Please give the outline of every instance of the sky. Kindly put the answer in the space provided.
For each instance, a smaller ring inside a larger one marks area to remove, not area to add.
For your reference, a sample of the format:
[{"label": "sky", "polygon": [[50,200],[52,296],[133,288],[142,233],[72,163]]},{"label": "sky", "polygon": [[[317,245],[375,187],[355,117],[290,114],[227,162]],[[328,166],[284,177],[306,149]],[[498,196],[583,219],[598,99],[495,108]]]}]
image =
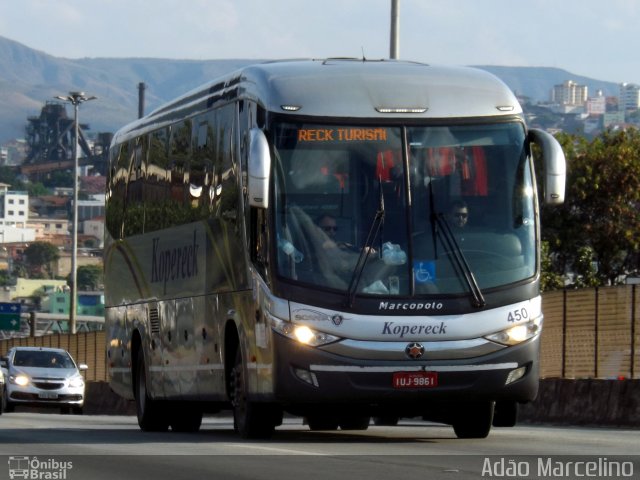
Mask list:
[{"label": "sky", "polygon": [[[143,57],[208,60],[233,58],[254,59],[346,57],[390,58],[391,0],[0,0],[0,35],[46,53],[62,58],[107,57]],[[606,81],[640,83],[640,0],[399,0],[399,58],[435,64],[466,65],[540,66],[562,68],[572,73]]]}]

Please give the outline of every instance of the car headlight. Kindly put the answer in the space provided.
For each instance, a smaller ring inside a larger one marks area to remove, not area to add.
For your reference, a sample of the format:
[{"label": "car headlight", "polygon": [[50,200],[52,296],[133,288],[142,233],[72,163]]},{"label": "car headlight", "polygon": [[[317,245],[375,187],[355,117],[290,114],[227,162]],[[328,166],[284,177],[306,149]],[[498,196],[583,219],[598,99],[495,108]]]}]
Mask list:
[{"label": "car headlight", "polygon": [[79,388],[84,386],[84,380],[82,376],[77,376],[72,378],[71,378],[69,382],[69,386],[73,388]]},{"label": "car headlight", "polygon": [[541,332],[542,317],[523,323],[516,325],[502,331],[489,335],[485,336],[486,339],[509,346],[515,345],[521,343],[534,337]]},{"label": "car headlight", "polygon": [[20,386],[24,386],[29,385],[30,381],[29,377],[23,374],[20,374],[16,375],[10,375],[9,379],[11,383]]},{"label": "car headlight", "polygon": [[273,327],[275,331],[289,338],[297,341],[303,344],[315,347],[338,341],[341,338],[327,333],[317,331],[307,326],[281,320],[274,317],[271,317]]}]

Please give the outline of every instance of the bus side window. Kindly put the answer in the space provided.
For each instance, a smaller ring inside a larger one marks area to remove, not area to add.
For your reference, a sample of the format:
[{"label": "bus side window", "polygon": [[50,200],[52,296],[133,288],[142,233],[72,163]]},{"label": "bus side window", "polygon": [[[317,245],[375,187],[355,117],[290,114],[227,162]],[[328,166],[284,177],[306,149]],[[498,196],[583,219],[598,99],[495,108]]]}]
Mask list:
[{"label": "bus side window", "polygon": [[147,168],[145,174],[145,188],[143,193],[144,197],[145,211],[145,232],[149,232],[165,228],[166,216],[163,211],[166,200],[168,185],[168,129],[164,128],[153,132],[149,136],[149,152],[147,156]]},{"label": "bus side window", "polygon": [[118,239],[123,238],[124,214],[127,198],[127,189],[128,175],[131,161],[129,143],[120,144],[118,148],[111,152],[112,158],[110,174],[110,192],[106,207],[108,212],[109,223],[106,225],[109,232],[113,237]]},{"label": "bus side window", "polygon": [[170,225],[181,225],[189,222],[189,212],[188,173],[191,142],[191,120],[187,120],[172,126],[169,152],[170,172],[170,196],[172,203],[167,205],[168,221]]}]

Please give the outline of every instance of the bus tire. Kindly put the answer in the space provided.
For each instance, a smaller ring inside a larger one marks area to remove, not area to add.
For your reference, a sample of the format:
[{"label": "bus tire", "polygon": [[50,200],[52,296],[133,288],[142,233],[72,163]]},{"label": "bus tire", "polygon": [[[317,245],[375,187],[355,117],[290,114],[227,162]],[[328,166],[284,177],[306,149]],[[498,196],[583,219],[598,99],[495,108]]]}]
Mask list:
[{"label": "bus tire", "polygon": [[350,416],[345,418],[340,419],[339,424],[341,430],[356,430],[363,431],[368,429],[371,420],[371,416]]},{"label": "bus tire", "polygon": [[493,420],[493,427],[513,427],[517,424],[518,408],[518,403],[514,401],[500,401],[496,402]]},{"label": "bus tire", "polygon": [[234,366],[231,372],[231,386],[230,391],[233,410],[234,422],[234,429],[239,433],[242,438],[253,439],[265,439],[271,437],[276,426],[281,424],[282,420],[282,411],[275,405],[264,403],[253,402],[248,399],[247,374],[247,370],[243,360],[241,351],[238,347]]},{"label": "bus tire", "polygon": [[334,431],[338,429],[339,425],[339,420],[335,417],[319,414],[307,415],[306,420],[310,430],[313,431]]},{"label": "bus tire", "polygon": [[486,401],[463,406],[464,411],[459,414],[452,424],[455,433],[457,437],[463,439],[486,438],[490,432],[493,420],[494,410],[494,402],[490,401]]},{"label": "bus tire", "polygon": [[201,411],[192,409],[190,410],[185,410],[183,406],[174,413],[170,423],[172,431],[177,432],[195,432],[199,431],[202,422],[203,414]]},{"label": "bus tire", "polygon": [[380,416],[374,417],[374,425],[379,426],[395,426],[398,424],[399,420],[399,416],[391,415],[384,415]]},{"label": "bus tire", "polygon": [[160,432],[168,430],[169,424],[165,410],[162,403],[149,397],[144,358],[144,354],[141,347],[137,353],[136,365],[135,388],[134,390],[138,423],[142,431],[149,432]]}]

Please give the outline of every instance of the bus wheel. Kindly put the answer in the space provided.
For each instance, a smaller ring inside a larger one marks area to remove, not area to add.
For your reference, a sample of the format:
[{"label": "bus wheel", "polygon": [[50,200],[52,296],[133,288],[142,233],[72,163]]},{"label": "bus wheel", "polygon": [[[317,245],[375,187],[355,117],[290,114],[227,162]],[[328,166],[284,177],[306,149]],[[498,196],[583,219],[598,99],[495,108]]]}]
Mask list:
[{"label": "bus wheel", "polygon": [[480,402],[469,405],[463,405],[464,411],[459,413],[457,417],[452,424],[455,433],[458,438],[470,439],[473,438],[486,438],[490,432],[493,420],[494,408],[494,402],[488,401],[486,402]]},{"label": "bus wheel", "polygon": [[379,426],[395,426],[397,425],[399,421],[399,417],[394,415],[381,415],[383,416],[374,417],[374,425]]},{"label": "bus wheel", "polygon": [[180,406],[180,409],[174,413],[170,423],[172,431],[177,432],[196,432],[200,430],[203,415],[201,411],[197,410],[184,410],[185,407]]},{"label": "bus wheel", "polygon": [[371,416],[352,416],[340,419],[339,424],[341,430],[367,430],[369,426],[371,420]]},{"label": "bus wheel", "polygon": [[247,371],[243,362],[241,351],[238,349],[234,366],[231,372],[231,386],[230,390],[234,419],[234,429],[239,433],[242,438],[270,438],[276,426],[281,424],[282,420],[282,412],[277,406],[265,403],[252,402],[248,400],[247,383]]},{"label": "bus wheel", "polygon": [[307,422],[310,430],[313,431],[333,431],[338,429],[339,423],[338,418],[326,415],[317,414],[313,414],[306,417]]},{"label": "bus wheel", "polygon": [[513,427],[517,424],[518,404],[514,401],[500,401],[496,402],[493,420],[493,427]]},{"label": "bus wheel", "polygon": [[155,431],[153,432],[167,431],[169,424],[167,417],[161,403],[150,398],[147,388],[147,383],[143,351],[140,349],[137,356],[136,365],[135,390],[134,391],[135,395],[138,423],[142,431]]}]

